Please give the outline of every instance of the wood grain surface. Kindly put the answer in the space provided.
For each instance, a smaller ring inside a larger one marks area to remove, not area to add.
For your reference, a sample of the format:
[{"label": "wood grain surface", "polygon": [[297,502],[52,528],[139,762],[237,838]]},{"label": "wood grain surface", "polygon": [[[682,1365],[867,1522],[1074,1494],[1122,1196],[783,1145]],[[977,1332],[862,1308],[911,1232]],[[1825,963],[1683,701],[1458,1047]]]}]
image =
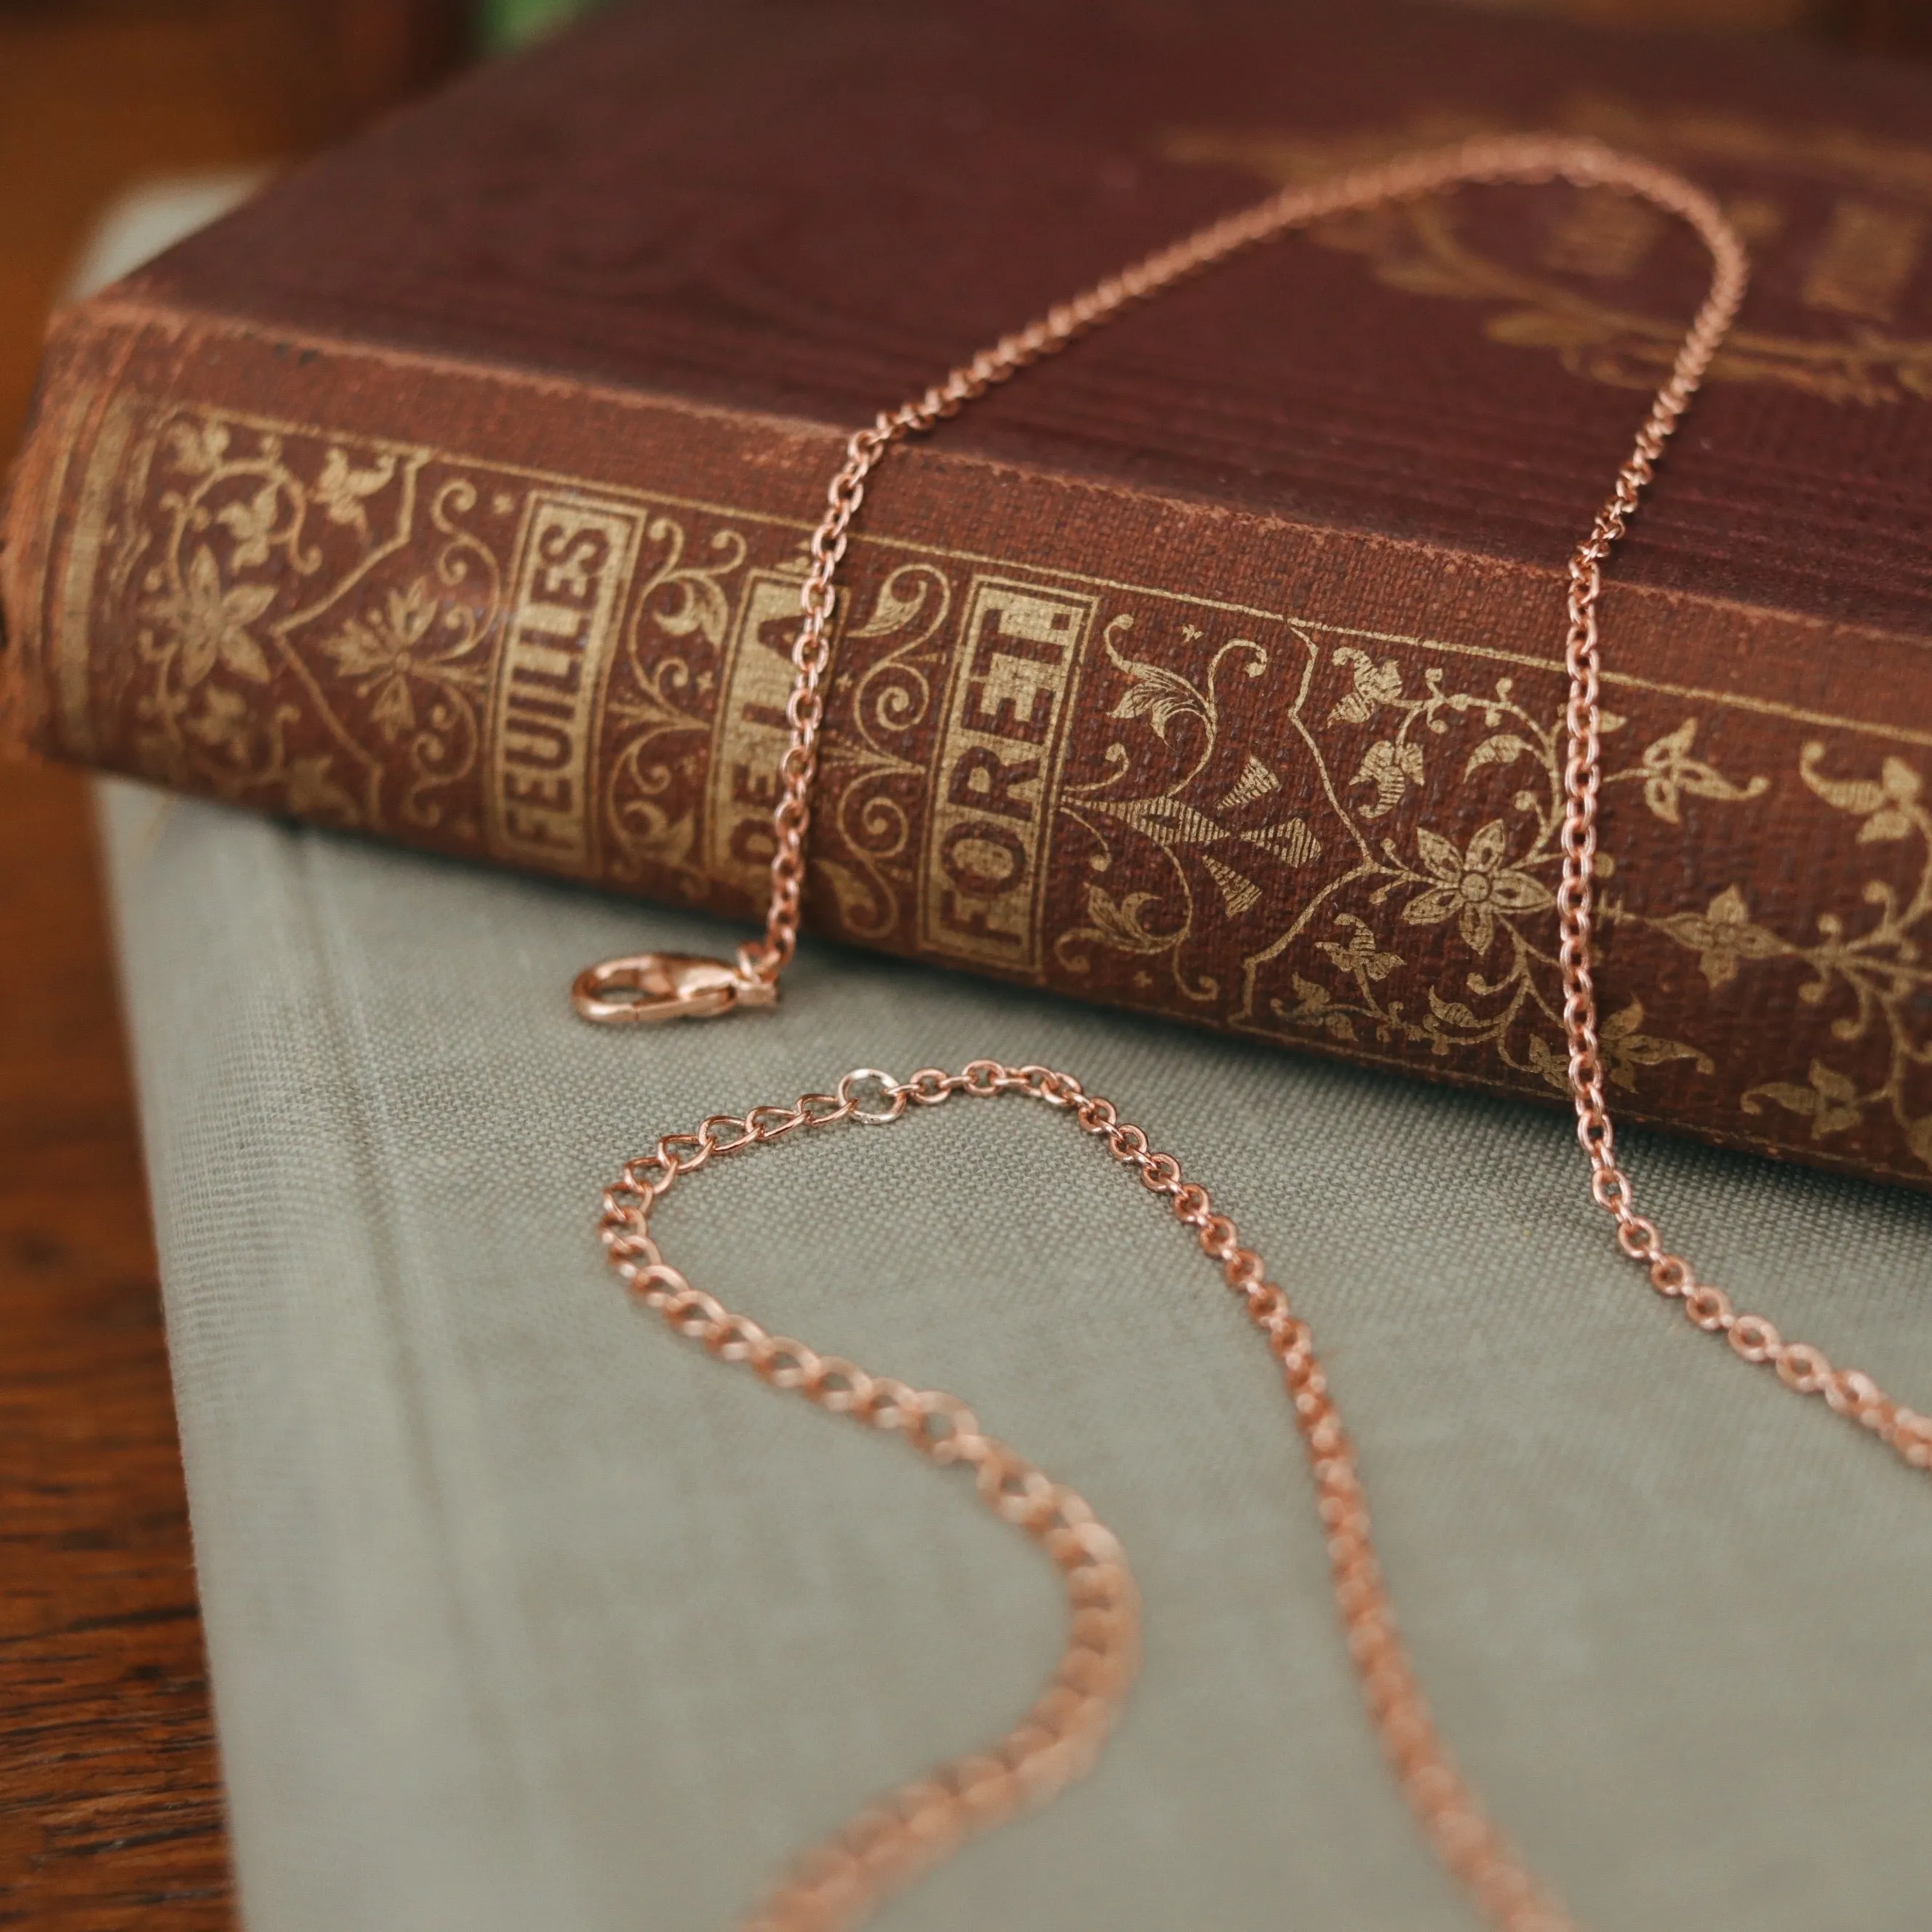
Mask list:
[{"label": "wood grain surface", "polygon": [[86,1929],[160,1925],[174,1932],[211,1932],[231,1922],[221,1803],[148,1213],[82,783],[71,773],[0,766],[0,1925]]},{"label": "wood grain surface", "polygon": [[[0,761],[0,1926],[52,1932],[221,1932],[235,1923],[203,1650],[145,1190],[85,783],[71,772]],[[10,449],[28,403],[44,318],[90,224],[119,190],[146,176],[290,158],[333,136],[448,62],[462,8],[452,0],[0,0],[0,455]]]},{"label": "wood grain surface", "polygon": [[[0,764],[0,1925],[93,1932],[138,1925],[208,1932],[232,1924],[220,1789],[148,1210],[84,783],[68,772]],[[232,30],[214,8],[185,21],[39,10],[0,22],[0,447],[10,446],[31,389],[41,319],[91,219],[118,188],[143,172],[252,158],[280,146],[274,127],[249,106],[224,105],[219,77]]]}]

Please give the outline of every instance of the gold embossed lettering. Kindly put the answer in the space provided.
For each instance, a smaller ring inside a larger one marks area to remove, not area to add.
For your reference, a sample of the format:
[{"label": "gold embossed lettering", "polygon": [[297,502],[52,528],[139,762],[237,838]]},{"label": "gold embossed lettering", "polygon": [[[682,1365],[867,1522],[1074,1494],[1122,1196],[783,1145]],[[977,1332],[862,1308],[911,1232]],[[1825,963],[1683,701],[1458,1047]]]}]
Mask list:
[{"label": "gold embossed lettering", "polygon": [[513,590],[491,718],[490,803],[493,848],[505,857],[579,874],[595,870],[596,830],[589,810],[596,703],[640,544],[644,514],[632,505],[560,490],[532,493],[511,578]]},{"label": "gold embossed lettering", "polygon": [[1052,808],[1080,653],[1097,604],[1091,596],[984,576],[973,580],[936,748],[920,910],[921,945],[938,955],[1014,970],[1038,970],[1040,899],[1046,868]]},{"label": "gold embossed lettering", "polygon": [[730,634],[710,770],[705,842],[710,874],[758,898],[766,891],[772,850],[769,818],[776,797],[776,772],[789,739],[785,707],[793,677],[790,652],[800,622],[799,580],[776,571],[752,573]]},{"label": "gold embossed lettering", "polygon": [[537,575],[538,594],[546,605],[586,609],[593,605],[610,550],[607,533],[595,529],[573,529],[554,524],[542,532],[538,540],[538,555],[542,567]]},{"label": "gold embossed lettering", "polygon": [[512,770],[505,774],[505,794],[508,808],[532,804],[550,812],[567,812],[570,808],[570,784],[567,777],[548,777]]},{"label": "gold embossed lettering", "polygon": [[1027,823],[1036,817],[1034,800],[1016,795],[1015,788],[1037,782],[1040,768],[1037,758],[1006,759],[1000,752],[986,746],[969,746],[953,766],[947,794],[949,802]]},{"label": "gold embossed lettering", "polygon": [[548,771],[561,771],[570,765],[577,748],[569,730],[553,720],[530,718],[519,708],[511,712],[504,725],[503,763],[507,766],[520,765]]}]

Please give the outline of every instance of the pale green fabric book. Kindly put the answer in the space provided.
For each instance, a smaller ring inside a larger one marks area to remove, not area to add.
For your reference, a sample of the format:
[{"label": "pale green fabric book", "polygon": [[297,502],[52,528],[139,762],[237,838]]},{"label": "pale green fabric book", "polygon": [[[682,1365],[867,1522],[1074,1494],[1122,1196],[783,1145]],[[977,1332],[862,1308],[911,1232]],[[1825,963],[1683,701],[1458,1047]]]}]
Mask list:
[{"label": "pale green fabric book", "polygon": [[[694,917],[436,862],[114,785],[104,804],[242,1899],[254,1932],[722,1932],[794,1849],[888,1783],[1004,1728],[1052,1665],[1061,1612],[1040,1554],[900,1444],[770,1393],[627,1305],[592,1237],[598,1189],[660,1132],[832,1082],[849,1066],[1044,1060],[1110,1096],[1220,1194],[1313,1324],[1362,1458],[1387,1568],[1422,1675],[1457,1754],[1532,1862],[1597,1932],[1822,1932],[1916,1924],[1932,1892],[1932,1490],[1856,1430],[1691,1330],[1613,1251],[1565,1119],[816,946],[804,951],[776,1015],[622,1034],[580,1024],[564,994],[582,964],[644,944],[712,951],[733,936]],[[1066,1121],[1017,1102],[954,1103],[883,1130],[837,1129],[717,1166],[681,1187],[661,1217],[668,1250],[695,1280],[782,1330],[972,1402],[990,1426],[1085,1493],[1124,1538],[1147,1603],[1145,1675],[1096,1775],[1042,1814],[986,1839],[884,1912],[886,1932],[1079,1928],[1451,1932],[1475,1922],[1426,1856],[1376,1755],[1336,1630],[1301,1455],[1268,1352],[1180,1229]],[[1634,1136],[1645,1204],[1745,1304],[1932,1405],[1932,1199]]]}]

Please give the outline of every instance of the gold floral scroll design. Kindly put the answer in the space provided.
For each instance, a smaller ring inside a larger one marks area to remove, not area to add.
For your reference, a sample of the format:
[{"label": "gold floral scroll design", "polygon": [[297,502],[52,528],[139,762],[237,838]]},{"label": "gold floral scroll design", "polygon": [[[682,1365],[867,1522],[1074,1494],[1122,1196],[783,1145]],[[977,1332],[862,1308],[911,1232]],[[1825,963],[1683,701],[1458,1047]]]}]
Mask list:
[{"label": "gold floral scroll design", "polygon": [[727,524],[710,531],[694,556],[688,525],[667,512],[650,516],[644,533],[651,550],[641,560],[604,701],[601,730],[612,734],[602,790],[610,873],[618,880],[635,880],[656,868],[694,898],[703,896],[710,883],[697,857],[698,809],[718,688],[719,661],[732,622],[735,586],[751,553],[743,532]]},{"label": "gold floral scroll design", "polygon": [[[1492,304],[1484,332],[1495,342],[1554,352],[1573,374],[1619,386],[1653,389],[1670,368],[1682,333],[1682,316],[1655,314],[1604,297],[1601,272],[1591,290],[1561,272],[1504,261],[1469,243],[1456,200],[1434,196],[1401,206],[1329,220],[1310,231],[1318,243],[1366,256],[1381,281],[1410,292]],[[1690,110],[1644,109],[1622,100],[1582,96],[1567,101],[1555,118],[1561,127],[1698,171],[1742,164],[1809,193],[1821,185],[1859,190],[1896,213],[1903,238],[1915,228],[1932,236],[1932,148],[1879,140],[1852,129],[1781,130],[1739,117]],[[1820,312],[1813,334],[1733,328],[1706,380],[1774,383],[1836,400],[1870,404],[1932,398],[1932,339],[1898,334],[1874,316]],[[1417,116],[1401,127],[1340,138],[1304,138],[1278,132],[1177,129],[1160,142],[1162,158],[1186,164],[1235,166],[1278,186],[1304,183],[1422,144],[1504,130],[1496,119],[1436,113]],[[1786,225],[1777,200],[1756,194],[1732,202],[1732,218],[1762,242]],[[1607,190],[1564,190],[1570,195],[1608,202]]]},{"label": "gold floral scroll design", "polygon": [[851,730],[826,744],[824,759],[838,856],[815,845],[810,864],[813,882],[829,887],[836,903],[842,933],[854,940],[883,940],[899,926],[914,884],[916,826],[929,779],[926,762],[914,755],[944,676],[945,633],[956,596],[952,580],[938,565],[922,559],[900,564],[886,574],[862,622],[840,628],[833,696],[850,704]]},{"label": "gold floral scroll design", "polygon": [[[1104,747],[1102,776],[1063,788],[1058,813],[1087,834],[1088,880],[1083,895],[1086,921],[1061,933],[1053,949],[1060,965],[1077,975],[1089,973],[1096,947],[1165,959],[1172,986],[1191,1003],[1215,1001],[1223,991],[1217,977],[1190,963],[1188,944],[1197,927],[1196,864],[1232,916],[1240,917],[1264,896],[1251,874],[1256,857],[1294,868],[1318,858],[1322,844],[1302,815],[1284,815],[1274,808],[1282,781],[1267,761],[1250,754],[1232,782],[1212,796],[1191,796],[1222,745],[1221,684],[1224,675],[1259,678],[1270,667],[1268,652],[1252,638],[1234,636],[1218,645],[1197,682],[1174,668],[1123,650],[1135,618],[1122,613],[1103,628],[1102,652],[1124,680],[1106,716],[1126,727],[1138,724],[1158,748],[1115,737]],[[1116,871],[1143,871],[1121,863],[1128,851],[1154,854],[1164,875],[1157,886],[1114,886]],[[1192,647],[1206,633],[1190,623],[1182,627],[1184,644]],[[1148,778],[1166,765],[1165,782],[1150,789]],[[1136,986],[1146,992],[1152,978],[1143,970]]]},{"label": "gold floral scroll design", "polygon": [[492,548],[464,526],[479,500],[474,484],[460,477],[444,482],[431,493],[428,519],[436,538],[428,569],[358,598],[352,593],[340,601],[344,620],[319,643],[341,678],[368,704],[370,721],[387,746],[403,748],[410,770],[398,807],[405,824],[428,830],[445,827],[466,840],[481,837],[476,815],[452,796],[476,773],[490,687],[489,662],[494,622],[502,595],[502,565]]},{"label": "gold floral scroll design", "polygon": [[[500,590],[501,567],[492,549],[464,525],[478,497],[466,479],[448,478],[420,502],[428,450],[366,447],[212,412],[176,410],[158,417],[130,470],[135,500],[116,579],[134,584],[139,765],[163,782],[364,829],[387,829],[383,767],[369,740],[403,751],[409,774],[398,807],[405,822],[427,828],[444,823],[443,792],[474,774],[488,640]],[[427,538],[428,566],[400,584],[384,577],[386,562]],[[358,734],[339,701],[344,692],[367,708],[370,730]],[[474,836],[474,821],[459,810],[452,829]],[[282,694],[265,705],[262,692],[272,683]]]},{"label": "gold floral scroll design", "polygon": [[[1345,646],[1333,652],[1330,666],[1349,680],[1325,714],[1324,728],[1368,727],[1371,742],[1344,760],[1301,723],[1310,755],[1353,850],[1353,862],[1300,908],[1297,918],[1244,961],[1244,1024],[1276,1023],[1334,1042],[1419,1047],[1442,1061],[1488,1058],[1513,1071],[1546,1081],[1561,1072],[1561,976],[1551,939],[1562,812],[1561,728],[1522,704],[1512,677],[1498,677],[1487,692],[1452,688],[1442,668],[1426,665],[1413,689],[1400,664]],[[1634,1000],[1606,1016],[1603,1030],[1606,1064],[1613,1084],[1636,1089],[1639,1069],[1684,1060],[1707,1076],[1715,1064],[1693,1044],[1646,1032],[1642,1004]],[[1653,814],[1674,824],[1675,794],[1655,788],[1660,772],[1694,778],[1706,796],[1756,797],[1762,786],[1736,786],[1707,765],[1686,775],[1678,748],[1695,737],[1692,720],[1610,778],[1643,779]],[[1326,960],[1334,978],[1327,983],[1291,972],[1292,998],[1262,997],[1262,969],[1304,943]],[[1405,929],[1464,956],[1413,1002]],[[1424,821],[1423,807],[1463,824],[1478,818],[1474,829],[1460,836]],[[1414,808],[1406,829],[1384,832],[1381,825],[1405,804]],[[1346,894],[1380,917],[1380,924],[1336,904]],[[1628,721],[1606,712],[1602,730],[1613,739]]]},{"label": "gold floral scroll design", "polygon": [[[1509,676],[1484,690],[1456,688],[1442,667],[1406,668],[1352,644],[1329,648],[1310,629],[1290,625],[1286,648],[1234,637],[1213,648],[1199,675],[1124,648],[1130,625],[1116,617],[1102,638],[1114,674],[1110,716],[1123,732],[1106,746],[1101,776],[1065,788],[1058,815],[1085,835],[1084,920],[1061,934],[1054,950],[1063,968],[1084,976],[1102,951],[1139,958],[1136,990],[1150,994],[1156,962],[1190,1002],[1220,1000],[1221,979],[1202,962],[1235,952],[1242,963],[1229,1022],[1244,1030],[1292,1034],[1355,1051],[1372,1044],[1415,1052],[1482,1075],[1502,1067],[1531,1081],[1563,1085],[1560,974],[1553,944],[1553,886],[1560,868],[1562,748],[1559,726],[1522,702]],[[1688,719],[1607,778],[1637,785],[1653,818],[1675,826],[1684,795],[1741,806],[1763,796],[1768,781],[1735,782],[1694,752],[1698,722]],[[1634,1090],[1642,1070],[1680,1062],[1700,1078],[1714,1074],[1714,1062],[1696,1045],[1647,1030],[1642,1003],[1632,1000],[1605,1017],[1605,1060],[1614,1084]],[[1223,685],[1236,674],[1280,680],[1280,724],[1265,758],[1227,744]],[[1187,625],[1175,657],[1203,655],[1204,630]],[[1278,994],[1269,969],[1284,959],[1307,962]],[[1603,729],[1613,741],[1628,721],[1606,712]],[[1444,964],[1424,967],[1424,944]]]},{"label": "gold floral scroll design", "polygon": [[1811,740],[1800,752],[1798,777],[1826,806],[1859,820],[1855,845],[1896,854],[1910,875],[1904,882],[1874,874],[1859,882],[1860,915],[1832,910],[1817,915],[1816,937],[1802,941],[1789,938],[1754,919],[1742,888],[1731,884],[1702,909],[1646,918],[1624,913],[1696,954],[1698,967],[1714,990],[1769,961],[1800,966],[1807,973],[1797,997],[1808,1006],[1840,1005],[1828,1029],[1831,1040],[1847,1047],[1875,1040],[1882,1046],[1882,1077],[1865,1084],[1845,1066],[1813,1058],[1804,1082],[1760,1082],[1740,1096],[1742,1112],[1760,1117],[1774,1108],[1808,1120],[1810,1139],[1822,1145],[1880,1116],[1893,1122],[1916,1162],[1932,1169],[1932,1109],[1915,1114],[1932,1061],[1932,819],[1922,773],[1900,756],[1884,757],[1876,773],[1847,777],[1827,770],[1828,748]]},{"label": "gold floral scroll design", "polygon": [[[650,551],[640,568],[602,712],[611,742],[605,760],[602,811],[613,876],[634,881],[654,872],[695,899],[715,886],[700,849],[700,809],[716,726],[724,652],[742,616],[753,541],[732,522],[706,530],[686,512],[654,513],[645,528]],[[848,624],[848,604],[839,603],[835,689],[852,701],[852,733],[827,741],[821,755],[819,819],[836,832],[840,856],[814,850],[812,874],[835,898],[848,937],[880,938],[892,928],[910,874],[904,865],[925,770],[895,742],[923,724],[930,706],[936,642],[951,609],[952,586],[942,570],[922,560],[889,572],[862,622]],[[767,568],[804,580],[802,551]]]}]

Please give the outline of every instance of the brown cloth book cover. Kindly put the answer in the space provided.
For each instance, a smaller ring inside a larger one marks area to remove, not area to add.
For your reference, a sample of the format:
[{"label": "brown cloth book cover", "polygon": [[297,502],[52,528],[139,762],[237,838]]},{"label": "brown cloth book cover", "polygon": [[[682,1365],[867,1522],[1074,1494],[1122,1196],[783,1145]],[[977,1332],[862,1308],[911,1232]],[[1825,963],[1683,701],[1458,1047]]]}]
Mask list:
[{"label": "brown cloth book cover", "polygon": [[[0,558],[14,715],[41,751],[266,810],[742,916],[760,905],[803,544],[848,431],[1059,297],[1272,185],[1468,130],[1558,127],[1655,157],[1714,188],[1752,240],[1759,269],[1742,316],[1612,567],[1604,608],[1607,698],[1601,980],[1614,1096],[1627,1117],[1878,1178],[1932,1182],[1932,77],[1806,50],[1613,34],[1425,8],[994,0],[926,6],[668,0],[617,10],[363,136],[56,322]],[[1564,1087],[1554,947],[1563,560],[1606,488],[1704,283],[1695,238],[1627,200],[1558,188],[1468,191],[1292,237],[1131,315],[890,458],[870,490],[848,572],[809,871],[809,927],[850,941],[1479,1088],[1558,1100]]]}]

